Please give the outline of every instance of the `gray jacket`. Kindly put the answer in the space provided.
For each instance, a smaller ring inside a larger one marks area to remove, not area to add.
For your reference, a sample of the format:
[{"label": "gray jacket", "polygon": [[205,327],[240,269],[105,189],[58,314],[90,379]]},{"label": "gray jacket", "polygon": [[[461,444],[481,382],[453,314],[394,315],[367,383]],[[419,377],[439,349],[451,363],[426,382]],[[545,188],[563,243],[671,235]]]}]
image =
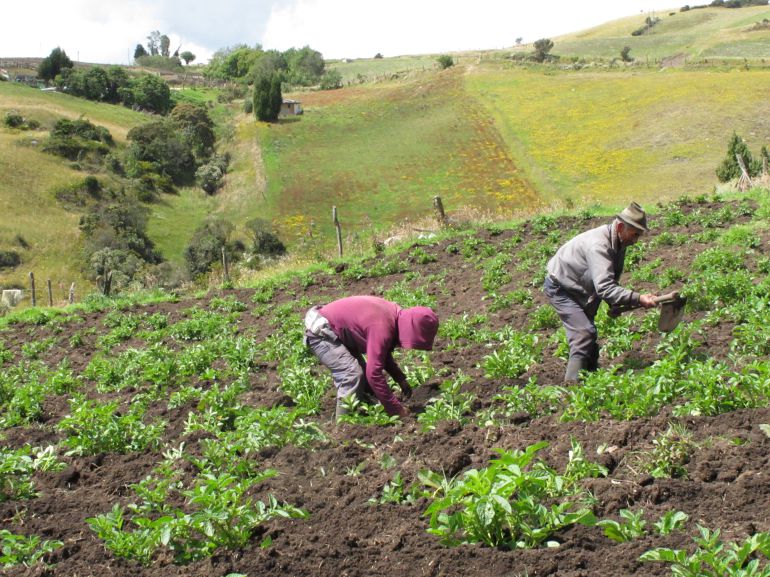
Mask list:
[{"label": "gray jacket", "polygon": [[550,260],[546,266],[549,277],[575,299],[583,307],[599,298],[605,301],[611,306],[639,304],[640,294],[620,286],[618,281],[623,270],[625,250],[618,237],[616,228],[617,218],[612,224],[600,226],[580,234],[564,244]]}]

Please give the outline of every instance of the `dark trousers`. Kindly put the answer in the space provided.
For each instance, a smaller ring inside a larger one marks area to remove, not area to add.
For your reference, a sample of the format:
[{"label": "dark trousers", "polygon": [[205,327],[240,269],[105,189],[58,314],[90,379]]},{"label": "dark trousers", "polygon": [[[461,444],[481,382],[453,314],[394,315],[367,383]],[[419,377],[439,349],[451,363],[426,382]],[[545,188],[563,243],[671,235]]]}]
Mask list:
[{"label": "dark trousers", "polygon": [[602,299],[596,299],[584,307],[580,305],[574,297],[560,286],[550,277],[546,277],[543,289],[545,294],[561,319],[566,331],[570,352],[570,359],[575,358],[585,359],[587,370],[596,370],[598,366],[599,355],[598,336],[594,320]]}]

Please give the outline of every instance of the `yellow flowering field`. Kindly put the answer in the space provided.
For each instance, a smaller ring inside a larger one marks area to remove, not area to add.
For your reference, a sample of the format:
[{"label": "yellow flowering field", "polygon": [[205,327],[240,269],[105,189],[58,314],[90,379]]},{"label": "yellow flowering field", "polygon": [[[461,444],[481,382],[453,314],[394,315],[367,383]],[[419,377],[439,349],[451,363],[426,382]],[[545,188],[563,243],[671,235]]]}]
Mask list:
[{"label": "yellow flowering field", "polygon": [[710,190],[717,183],[714,171],[726,152],[728,141],[734,131],[745,138],[755,153],[766,143],[770,103],[767,94],[770,72],[757,70],[716,72],[678,70],[547,72],[517,68],[506,69],[488,67],[477,69],[466,77],[466,86],[479,100],[493,118],[516,164],[549,201],[571,201],[579,204],[604,203],[618,204],[629,199],[650,201]]}]

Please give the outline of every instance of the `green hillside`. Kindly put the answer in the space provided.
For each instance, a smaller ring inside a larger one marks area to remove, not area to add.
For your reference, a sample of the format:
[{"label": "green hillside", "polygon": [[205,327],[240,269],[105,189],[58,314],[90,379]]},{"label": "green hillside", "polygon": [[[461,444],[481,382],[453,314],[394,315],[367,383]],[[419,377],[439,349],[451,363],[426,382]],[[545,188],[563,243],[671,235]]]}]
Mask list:
[{"label": "green hillside", "polygon": [[[758,60],[770,58],[770,27],[759,30],[752,30],[754,25],[770,18],[770,5],[737,9],[711,8],[690,10],[685,12],[675,10],[652,13],[646,12],[555,39],[553,53],[564,57],[574,56],[588,59],[597,58],[611,59],[618,58],[621,50],[626,46],[631,48],[630,55],[643,62],[660,60],[673,55],[682,54],[695,61],[707,59],[747,59]],[[661,19],[649,32],[638,36],[632,36],[632,32],[645,26],[645,18],[653,17]]]},{"label": "green hillside", "polygon": [[[231,162],[224,186],[212,197],[195,187],[181,188],[151,204],[148,234],[166,260],[183,269],[184,251],[195,228],[213,215],[234,223],[236,237],[246,240],[245,222],[257,217],[270,221],[293,252],[311,256],[334,254],[335,238],[331,217],[332,206],[338,207],[346,246],[369,246],[372,233],[381,239],[396,227],[418,229],[417,221],[431,214],[433,196],[441,196],[450,215],[507,217],[555,207],[600,205],[613,208],[633,199],[650,205],[686,194],[707,194],[718,184],[714,173],[734,132],[745,138],[755,156],[767,142],[770,107],[766,89],[770,82],[770,30],[751,30],[770,15],[770,8],[703,9],[655,14],[660,20],[648,35],[632,36],[648,15],[644,13],[556,39],[552,52],[560,60],[546,65],[511,62],[532,48],[455,54],[455,67],[439,72],[433,55],[330,62],[350,84],[339,90],[284,94],[302,101],[304,114],[267,125],[242,112],[242,101],[210,108],[220,138],[218,151],[230,153]],[[12,109],[41,123],[40,130],[21,132],[0,126],[0,205],[5,216],[0,222],[0,250],[15,250],[22,255],[22,266],[0,270],[1,287],[26,285],[29,271],[62,287],[86,283],[79,271],[79,214],[66,211],[54,201],[55,190],[85,177],[63,160],[41,153],[39,144],[57,117],[84,118],[107,128],[121,145],[129,129],[151,118],[126,109],[5,83],[0,83],[0,119]],[[679,54],[688,56],[684,67],[660,69],[660,59]],[[622,47],[630,46],[633,64],[618,62]],[[215,92],[188,94],[189,99],[216,101]]]},{"label": "green hillside", "polygon": [[75,282],[78,293],[89,292],[93,289],[83,277],[78,267],[79,215],[65,210],[54,199],[55,190],[82,179],[85,175],[69,166],[68,162],[40,151],[40,145],[57,119],[63,117],[74,119],[82,116],[97,124],[108,128],[117,142],[124,142],[129,129],[147,119],[144,115],[122,107],[96,103],[54,92],[47,92],[8,82],[0,82],[0,121],[9,111],[14,111],[26,118],[38,121],[41,129],[33,131],[22,131],[0,128],[0,212],[0,250],[15,250],[21,254],[22,264],[17,269],[0,269],[0,287],[27,286],[29,272],[34,272],[40,283],[51,279],[58,300],[68,293],[71,283]]}]

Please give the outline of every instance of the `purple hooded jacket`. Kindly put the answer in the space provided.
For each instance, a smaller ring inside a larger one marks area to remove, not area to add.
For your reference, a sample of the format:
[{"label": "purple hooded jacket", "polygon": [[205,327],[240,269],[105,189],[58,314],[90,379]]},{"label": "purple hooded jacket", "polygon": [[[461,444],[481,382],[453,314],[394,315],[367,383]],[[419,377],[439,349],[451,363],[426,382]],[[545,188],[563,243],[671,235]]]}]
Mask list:
[{"label": "purple hooded jacket", "polygon": [[359,359],[366,354],[366,378],[371,388],[389,415],[398,414],[401,405],[388,386],[383,370],[388,372],[399,385],[406,382],[406,377],[392,357],[392,351],[397,347],[408,349],[431,350],[439,322],[435,313],[429,307],[414,307],[403,310],[395,303],[373,296],[351,296],[334,301],[320,308],[319,313],[328,320],[333,331],[350,352]]}]

